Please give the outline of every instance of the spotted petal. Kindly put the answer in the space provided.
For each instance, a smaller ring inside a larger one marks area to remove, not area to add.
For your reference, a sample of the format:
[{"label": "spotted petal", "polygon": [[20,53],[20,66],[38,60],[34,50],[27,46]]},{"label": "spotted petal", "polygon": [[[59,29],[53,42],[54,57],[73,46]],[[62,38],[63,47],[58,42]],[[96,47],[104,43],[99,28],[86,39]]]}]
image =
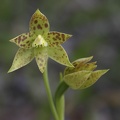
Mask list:
[{"label": "spotted petal", "polygon": [[48,46],[47,49],[48,55],[49,57],[57,62],[66,66],[73,67],[73,66],[70,62],[68,57],[67,54],[62,46],[58,45],[56,46]]},{"label": "spotted petal", "polygon": [[86,58],[82,58],[77,60],[73,62],[72,63],[74,67],[66,67],[66,69],[64,71],[64,75],[65,75],[75,72],[83,70],[91,71],[95,69],[97,67],[96,62],[86,63],[88,62],[94,57],[88,57]]},{"label": "spotted petal", "polygon": [[[91,71],[92,71],[97,67],[96,62],[90,62],[92,63],[81,64],[77,64],[77,66],[73,68],[67,67],[64,72],[65,75],[68,74],[75,72],[84,70]],[[73,63],[73,65],[74,65],[74,64]]]},{"label": "spotted petal", "polygon": [[82,64],[84,64],[90,61],[91,59],[92,61],[93,56],[89,56],[91,57],[81,58],[76,60],[72,63],[77,62],[78,64],[78,62]]},{"label": "spotted petal", "polygon": [[59,32],[53,31],[51,32],[49,32],[47,37],[46,40],[47,42],[54,45],[55,43],[56,45],[64,43],[65,41],[71,37],[72,37],[72,35]]},{"label": "spotted petal", "polygon": [[24,49],[20,48],[16,54],[11,67],[8,72],[8,73],[16,70],[26,65],[32,61],[34,57],[33,50],[31,49]]},{"label": "spotted petal", "polygon": [[67,84],[73,89],[79,89],[86,80],[87,80],[91,73],[90,71],[77,71],[79,72],[72,73],[64,76],[64,78],[63,78],[66,83]]},{"label": "spotted petal", "polygon": [[46,50],[46,49],[37,48],[36,50],[35,48],[35,56],[36,62],[40,71],[43,73],[45,69],[47,62],[48,56]]},{"label": "spotted petal", "polygon": [[103,75],[109,70],[98,70],[93,72],[92,72],[88,79],[87,78],[86,82],[83,83],[81,87],[80,85],[80,89],[84,89],[91,86],[92,85]]},{"label": "spotted petal", "polygon": [[49,24],[48,20],[45,15],[40,12],[38,8],[36,11],[32,16],[30,20],[29,26],[29,30],[36,34],[37,37],[39,34],[41,35],[44,35],[48,33],[49,31]]},{"label": "spotted petal", "polygon": [[34,41],[35,37],[30,33],[24,33],[10,40],[10,42],[12,42],[19,46],[20,48],[24,48],[27,49],[32,47],[32,42]]}]

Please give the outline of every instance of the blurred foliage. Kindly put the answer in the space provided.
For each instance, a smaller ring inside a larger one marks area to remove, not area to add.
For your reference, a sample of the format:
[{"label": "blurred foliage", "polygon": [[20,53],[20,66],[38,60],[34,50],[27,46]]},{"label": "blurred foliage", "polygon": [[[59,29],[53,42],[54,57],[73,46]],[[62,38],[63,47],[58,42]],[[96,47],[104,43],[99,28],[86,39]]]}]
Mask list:
[{"label": "blurred foliage", "polygon": [[[1,53],[0,65],[0,120],[21,120],[25,119],[27,120],[52,119],[51,113],[49,108],[43,83],[42,79],[41,74],[38,69],[36,64],[33,62],[29,65],[10,74],[6,74],[11,64],[16,51],[18,48],[14,45],[9,42],[9,38],[10,39],[24,32],[28,31],[28,26],[29,20],[31,16],[35,11],[38,8],[46,15],[49,20],[51,26],[51,30],[61,31],[66,33],[73,34],[73,36],[70,40],[65,43],[64,47],[68,53],[71,61],[83,57],[94,56],[94,61],[98,61],[98,68],[103,69],[110,69],[110,71],[105,75],[94,85],[86,90],[76,91],[69,89],[66,94],[66,120],[119,120],[120,116],[120,76],[119,72],[120,68],[120,54],[119,56],[120,50],[120,26],[120,0],[63,0],[59,1],[53,0],[48,1],[42,0],[31,1],[25,0],[5,0],[1,2],[0,7],[0,55]],[[51,80],[50,83],[54,94],[55,87],[58,82],[59,73],[58,72],[63,70],[64,66],[57,64],[50,60],[49,63],[49,72]]]}]

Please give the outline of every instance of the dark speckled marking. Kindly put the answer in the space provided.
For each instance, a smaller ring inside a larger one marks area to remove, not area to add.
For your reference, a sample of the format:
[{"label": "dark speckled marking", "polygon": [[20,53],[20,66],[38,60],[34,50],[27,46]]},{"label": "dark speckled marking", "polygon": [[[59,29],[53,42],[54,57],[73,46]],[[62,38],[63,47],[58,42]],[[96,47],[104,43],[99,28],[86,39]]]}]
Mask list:
[{"label": "dark speckled marking", "polygon": [[34,23],[37,24],[38,22],[38,20],[35,20]]},{"label": "dark speckled marking", "polygon": [[21,36],[19,36],[18,39],[18,44],[19,44],[21,40]]},{"label": "dark speckled marking", "polygon": [[38,29],[42,29],[41,25],[39,23],[37,26]]},{"label": "dark speckled marking", "polygon": [[46,29],[48,26],[48,24],[46,22],[44,26],[45,26]]},{"label": "dark speckled marking", "polygon": [[65,36],[66,35],[62,34],[61,33],[63,41],[65,41]]}]

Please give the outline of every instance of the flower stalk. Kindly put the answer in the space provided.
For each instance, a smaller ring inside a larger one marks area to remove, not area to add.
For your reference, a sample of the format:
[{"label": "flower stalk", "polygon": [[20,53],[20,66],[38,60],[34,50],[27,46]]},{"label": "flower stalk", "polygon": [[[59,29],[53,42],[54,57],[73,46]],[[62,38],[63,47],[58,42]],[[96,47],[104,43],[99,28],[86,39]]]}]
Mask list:
[{"label": "flower stalk", "polygon": [[64,94],[69,87],[63,80],[62,73],[60,73],[60,82],[55,93],[55,103],[56,107],[60,120],[64,120],[65,114],[64,116],[65,112],[65,101]]},{"label": "flower stalk", "polygon": [[52,95],[49,83],[48,75],[47,66],[43,74],[44,85],[45,85],[47,96],[48,96],[48,100],[50,105],[51,110],[55,119],[56,120],[60,120],[58,116],[58,114],[55,107]]}]

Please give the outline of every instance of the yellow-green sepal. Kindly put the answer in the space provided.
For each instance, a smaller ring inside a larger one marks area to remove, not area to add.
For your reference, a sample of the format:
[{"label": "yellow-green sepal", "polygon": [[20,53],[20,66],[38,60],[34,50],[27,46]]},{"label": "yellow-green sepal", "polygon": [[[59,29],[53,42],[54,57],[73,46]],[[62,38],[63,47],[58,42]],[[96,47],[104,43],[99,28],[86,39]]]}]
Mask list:
[{"label": "yellow-green sepal", "polygon": [[105,70],[99,70],[93,71],[86,81],[84,82],[80,88],[80,89],[84,89],[89,87],[95,83],[99,78],[107,72],[108,72],[109,69]]},{"label": "yellow-green sepal", "polygon": [[63,78],[63,79],[66,83],[68,85],[73,89],[79,89],[82,85],[89,77],[91,74],[91,72],[89,71],[79,71],[77,72],[65,75]]},{"label": "yellow-green sepal", "polygon": [[32,61],[34,57],[34,55],[32,49],[27,49],[19,48],[19,49],[16,54],[11,67],[8,72],[9,73],[14,71],[26,65]]}]

